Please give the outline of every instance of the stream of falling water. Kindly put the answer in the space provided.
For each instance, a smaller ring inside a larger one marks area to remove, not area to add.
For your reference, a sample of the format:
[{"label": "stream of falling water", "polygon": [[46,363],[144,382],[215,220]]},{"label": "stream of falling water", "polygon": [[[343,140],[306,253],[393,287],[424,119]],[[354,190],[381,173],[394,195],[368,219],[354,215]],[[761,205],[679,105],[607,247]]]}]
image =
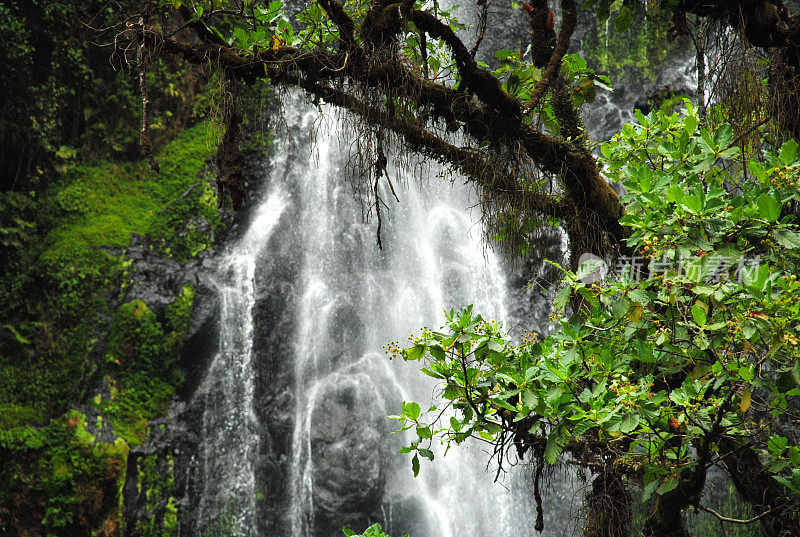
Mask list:
[{"label": "stream of falling water", "polygon": [[250,227],[238,246],[222,260],[217,282],[222,301],[220,347],[198,393],[204,399],[204,407],[214,409],[203,414],[203,430],[204,446],[202,452],[203,491],[198,508],[199,518],[225,524],[239,535],[252,535],[256,525],[254,520],[256,495],[254,472],[255,458],[258,448],[258,426],[253,407],[254,378],[252,365],[253,337],[252,309],[254,304],[254,278],[257,256],[267,243],[286,205],[286,198],[278,189],[270,194],[258,210]]},{"label": "stream of falling water", "polygon": [[[197,536],[258,536],[259,518],[257,473],[260,427],[254,411],[254,309],[259,291],[255,283],[259,257],[270,256],[269,242],[288,240],[301,261],[294,279],[292,355],[283,358],[292,374],[294,407],[280,410],[294,415],[289,452],[284,462],[286,475],[283,527],[275,536],[330,537],[340,534],[343,526],[381,522],[388,533],[418,537],[534,536],[535,509],[524,470],[516,468],[498,485],[487,466],[490,454],[477,443],[454,448],[445,457],[439,448],[434,463],[424,462],[419,478],[412,477],[409,456],[396,453],[404,442],[387,416],[398,412],[402,401],[430,402],[435,389],[430,379],[418,372],[418,364],[388,361],[381,345],[404,338],[424,326],[437,327],[444,323],[444,309],[472,304],[486,318],[504,319],[508,314],[508,291],[501,259],[481,243],[482,231],[468,209],[472,204],[467,188],[438,179],[436,166],[420,182],[395,167],[389,170],[401,200],[384,213],[381,251],[375,243],[375,221],[361,222],[361,209],[345,176],[341,125],[328,110],[316,125],[314,146],[295,148],[290,166],[285,163],[289,149],[279,147],[265,195],[247,231],[222,261],[217,280],[222,301],[220,347],[198,393],[203,411],[203,441],[196,466],[201,490],[194,509]],[[292,111],[296,130],[309,129],[318,113]],[[282,235],[275,228],[292,230]]]},{"label": "stream of falling water", "polygon": [[[351,494],[356,502],[368,503],[368,495],[382,491],[383,525],[395,528],[398,535],[410,530],[415,537],[487,535],[505,536],[533,534],[533,512],[526,491],[519,490],[510,478],[506,488],[492,483],[493,476],[485,471],[489,455],[476,445],[452,450],[447,456],[425,465],[419,479],[411,477],[409,457],[397,454],[400,438],[387,436],[395,424],[381,425],[385,415],[397,413],[401,401],[418,401],[423,405],[431,400],[432,384],[418,372],[415,364],[389,362],[380,347],[392,339],[401,339],[425,326],[439,327],[444,321],[443,309],[471,304],[489,318],[504,319],[507,314],[507,292],[503,269],[497,256],[481,244],[481,231],[466,208],[471,205],[466,190],[435,177],[436,167],[422,185],[396,168],[389,171],[395,182],[408,186],[399,192],[401,202],[392,204],[382,232],[384,251],[375,246],[375,223],[360,224],[350,188],[343,178],[337,122],[319,130],[312,157],[319,164],[301,179],[298,200],[302,216],[304,263],[299,285],[300,293],[294,367],[296,401],[290,472],[290,527],[292,537],[340,535],[339,518],[319,515],[332,509],[331,495]],[[344,458],[385,452],[386,456],[370,458],[365,466],[345,464],[348,486],[331,485],[331,472],[320,466],[336,460],[331,451]],[[334,427],[341,434],[377,436],[356,441],[332,437],[319,429]],[[355,477],[364,472],[361,494],[350,490],[360,485]],[[398,507],[402,514],[396,520],[391,514]],[[349,321],[353,311],[357,322]]]}]

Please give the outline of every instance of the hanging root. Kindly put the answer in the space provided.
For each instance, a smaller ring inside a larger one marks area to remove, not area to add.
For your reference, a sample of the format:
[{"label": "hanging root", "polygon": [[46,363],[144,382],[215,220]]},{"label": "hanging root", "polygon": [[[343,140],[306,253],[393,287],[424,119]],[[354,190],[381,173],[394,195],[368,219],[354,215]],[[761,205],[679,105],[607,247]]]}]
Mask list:
[{"label": "hanging root", "polygon": [[144,17],[140,16],[139,20],[140,34],[136,57],[138,72],[140,93],[142,98],[142,121],[140,133],[140,144],[145,154],[151,168],[154,172],[159,173],[160,169],[158,163],[154,160],[152,144],[149,135],[149,99],[145,76],[145,61],[144,54],[145,50],[144,27]]},{"label": "hanging root", "polygon": [[595,477],[591,489],[586,496],[585,505],[585,520],[584,537],[627,537],[630,533],[630,523],[632,519],[631,505],[632,499],[621,478],[617,473],[610,469],[604,471]]},{"label": "hanging root", "polygon": [[232,82],[225,88],[223,106],[223,123],[226,129],[217,149],[216,159],[218,168],[217,186],[218,202],[220,208],[224,202],[226,190],[231,196],[233,209],[237,211],[241,208],[246,196],[243,181],[242,173],[244,165],[244,158],[239,145],[239,127],[242,119],[236,111],[236,84]]},{"label": "hanging root", "polygon": [[536,509],[537,515],[535,525],[536,531],[541,533],[544,529],[543,514],[543,506],[540,488],[540,483],[545,463],[542,455],[537,458],[537,463],[534,481],[534,495],[536,503]]},{"label": "hanging root", "polygon": [[375,209],[377,221],[377,230],[376,235],[378,248],[382,251],[381,231],[382,227],[381,204],[385,204],[380,196],[379,189],[379,181],[382,176],[386,175],[392,193],[397,201],[399,202],[393,186],[389,177],[387,169],[386,170],[388,161],[383,148],[383,134],[381,130],[377,131],[377,157],[374,166],[374,174],[373,193],[375,200]]}]

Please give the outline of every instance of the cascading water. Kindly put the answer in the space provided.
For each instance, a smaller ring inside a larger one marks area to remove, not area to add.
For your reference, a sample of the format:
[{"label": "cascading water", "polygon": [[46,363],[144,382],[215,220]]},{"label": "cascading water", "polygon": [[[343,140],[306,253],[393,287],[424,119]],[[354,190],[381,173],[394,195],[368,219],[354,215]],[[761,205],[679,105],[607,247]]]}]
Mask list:
[{"label": "cascading water", "polygon": [[[220,325],[220,349],[213,361],[197,394],[206,410],[203,415],[203,441],[200,469],[203,492],[199,499],[198,519],[232,528],[236,535],[254,535],[256,494],[254,470],[259,438],[258,426],[253,406],[254,376],[252,365],[253,335],[252,310],[254,303],[254,279],[257,255],[267,242],[284,209],[286,202],[283,192],[275,191],[268,196],[257,212],[249,230],[234,249],[222,260],[218,282],[222,303]],[[215,533],[214,525],[207,525],[200,528],[201,533]]]},{"label": "cascading water", "polygon": [[[314,132],[314,144],[301,143],[290,149],[279,140],[281,159],[274,164],[263,198],[247,231],[224,259],[217,278],[222,299],[219,349],[193,402],[202,412],[203,439],[190,471],[195,484],[190,517],[193,535],[328,537],[339,535],[344,524],[359,530],[369,523],[380,522],[391,534],[429,537],[533,535],[535,515],[529,477],[523,468],[514,468],[499,485],[486,467],[490,454],[477,445],[459,447],[423,466],[419,478],[412,477],[408,456],[396,453],[404,439],[390,433],[397,427],[387,416],[398,412],[402,401],[430,402],[435,387],[411,364],[389,361],[382,351],[382,344],[405,337],[423,326],[441,326],[444,309],[474,303],[475,310],[490,318],[505,319],[510,308],[502,261],[481,242],[481,230],[467,209],[472,204],[466,188],[434,178],[419,182],[398,169],[389,169],[401,199],[384,210],[381,251],[375,241],[375,222],[362,223],[360,207],[344,174],[345,156],[338,122],[331,111],[301,113],[300,105],[290,103],[288,132]],[[276,355],[271,381],[258,378],[264,352]],[[282,311],[259,312],[275,293],[283,293]],[[264,398],[260,391],[273,389],[283,377],[289,379],[284,395]],[[268,448],[277,453],[270,469],[260,469],[259,458]],[[288,250],[293,261],[289,273],[279,257]],[[268,415],[287,418],[283,434],[272,420]],[[290,328],[279,328],[279,316],[291,317]],[[262,349],[265,340],[284,342],[273,349]],[[278,278],[285,282],[278,291],[268,283]]]},{"label": "cascading water", "polygon": [[[432,463],[424,462],[419,478],[412,477],[408,456],[396,453],[404,442],[387,416],[398,412],[402,401],[430,402],[435,386],[411,364],[389,362],[380,347],[427,326],[442,325],[443,309],[475,304],[475,310],[490,318],[515,320],[524,328],[541,328],[548,313],[546,303],[525,287],[526,275],[511,272],[480,240],[483,231],[467,209],[475,202],[458,179],[450,186],[431,165],[420,183],[402,168],[389,170],[401,200],[383,210],[382,251],[375,244],[375,219],[365,224],[344,169],[350,144],[332,110],[312,111],[296,97],[287,99],[271,170],[253,181],[265,186],[247,230],[220,263],[216,278],[219,294],[219,349],[195,358],[199,368],[211,359],[200,387],[177,419],[177,430],[188,432],[174,445],[182,535],[194,537],[334,537],[345,525],[357,530],[379,521],[390,535],[419,537],[526,536],[536,534],[531,471],[518,465],[493,484],[494,473],[486,468],[491,455],[477,443],[455,447]],[[651,91],[634,79],[613,95],[601,95],[585,115],[588,128],[597,139],[605,139],[632,117],[629,109]],[[545,494],[544,537],[568,534],[582,497],[572,481],[555,476]],[[515,46],[528,27],[511,6],[498,6],[490,15],[490,28],[482,53],[491,64],[491,51]],[[680,57],[673,67],[662,68],[657,81],[679,93],[692,93],[691,57]],[[596,27],[584,21],[575,41]],[[559,239],[541,246],[558,254]],[[534,272],[537,260],[530,260],[525,272]]]},{"label": "cascading water", "polygon": [[380,351],[382,344],[408,334],[424,325],[437,326],[443,321],[443,308],[474,302],[477,309],[502,319],[506,313],[505,282],[498,258],[480,245],[480,232],[464,209],[470,204],[464,193],[435,181],[423,186],[403,179],[401,172],[394,170],[395,181],[412,183],[392,210],[382,232],[385,251],[377,250],[373,225],[360,224],[350,188],[342,179],[342,169],[334,156],[338,154],[336,125],[319,133],[315,147],[319,167],[302,179],[299,198],[303,235],[304,262],[299,285],[300,293],[294,374],[296,402],[290,476],[291,534],[296,537],[339,534],[341,524],[348,523],[348,507],[355,513],[383,510],[381,517],[389,519],[390,511],[416,500],[416,521],[398,519],[397,526],[406,526],[417,535],[474,535],[485,519],[500,536],[507,530],[497,531],[498,514],[510,509],[499,487],[492,501],[479,505],[489,489],[482,489],[485,460],[473,460],[455,453],[425,469],[420,479],[409,478],[408,461],[395,454],[398,443],[387,434],[392,428],[384,416],[396,412],[402,399],[426,402],[431,397],[431,385],[419,377],[412,364],[390,363]]}]

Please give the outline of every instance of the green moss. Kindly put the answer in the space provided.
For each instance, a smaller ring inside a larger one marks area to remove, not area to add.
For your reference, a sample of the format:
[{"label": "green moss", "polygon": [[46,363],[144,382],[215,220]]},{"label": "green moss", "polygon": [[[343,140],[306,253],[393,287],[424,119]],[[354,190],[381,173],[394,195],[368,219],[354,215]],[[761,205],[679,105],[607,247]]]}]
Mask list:
[{"label": "green moss", "polygon": [[138,460],[137,488],[139,493],[144,495],[145,509],[149,516],[136,521],[136,534],[142,537],[178,537],[178,510],[173,496],[174,486],[174,462],[171,456],[161,458],[155,455],[150,455]]},{"label": "green moss", "polygon": [[676,52],[688,50],[688,39],[668,40],[668,29],[674,25],[664,14],[651,12],[646,15],[642,12],[627,31],[619,34],[611,23],[599,24],[595,32],[588,32],[582,42],[582,54],[593,68],[600,72],[608,74],[614,84],[625,79],[626,72],[636,72],[636,77],[646,84],[654,84],[659,70]]},{"label": "green moss", "polygon": [[[0,508],[14,507],[15,535],[75,535],[118,534],[128,447],[146,441],[151,421],[165,412],[183,378],[179,358],[183,340],[191,325],[195,290],[186,285],[161,320],[143,302],[135,300],[116,308],[130,278],[131,262],[117,255],[130,242],[132,232],[148,237],[156,250],[180,260],[190,259],[207,248],[222,225],[206,165],[220,137],[220,127],[208,124],[189,128],[166,145],[155,155],[162,171],[155,175],[144,161],[121,163],[108,162],[75,164],[81,159],[67,149],[59,172],[41,180],[51,186],[35,193],[0,193],[0,447]],[[168,494],[159,499],[163,513],[162,536],[176,535],[178,522],[176,502]],[[82,414],[62,410],[87,400],[104,413],[87,426]],[[99,443],[94,431],[112,428],[120,438],[109,444]],[[103,356],[91,353],[104,332],[109,333]],[[103,394],[91,398],[86,386],[95,387],[98,380],[105,383]]]},{"label": "green moss", "polygon": [[0,430],[27,424],[36,425],[43,425],[46,421],[42,407],[27,406],[23,406],[12,404],[0,404]]},{"label": "green moss", "polygon": [[166,322],[170,340],[169,344],[174,347],[182,343],[183,338],[190,328],[192,320],[192,313],[195,296],[195,289],[190,285],[185,285],[180,294],[173,303],[168,306],[166,310]]},{"label": "green moss", "polygon": [[191,322],[191,314],[195,293],[193,287],[186,285],[173,303],[168,306],[164,326],[140,299],[120,306],[113,323],[105,357],[106,379],[112,396],[110,400],[95,402],[111,420],[115,431],[132,444],[142,443],[146,439],[148,421],[164,413],[169,405],[175,389],[181,382],[183,378],[178,361],[183,340]]},{"label": "green moss", "polygon": [[85,414],[72,410],[42,428],[27,426],[0,430],[0,467],[5,479],[5,486],[0,488],[0,505],[9,507],[11,517],[21,522],[17,529],[18,534],[89,535],[107,523],[118,524],[120,485],[124,478],[129,446],[120,439],[107,443],[98,442],[94,435],[88,432]]},{"label": "green moss", "polygon": [[[164,242],[164,248],[192,251],[197,249],[196,237],[183,239],[187,244],[171,244],[169,240],[179,236],[180,225],[186,223],[190,214],[204,217],[212,228],[217,229],[220,225],[215,196],[206,179],[201,177],[206,158],[212,155],[220,130],[212,124],[201,124],[187,130],[167,145],[157,157],[161,170],[159,174],[152,172],[145,161],[124,164],[108,163],[92,166],[76,166],[67,172],[66,185],[53,197],[58,208],[66,214],[62,224],[46,238],[47,248],[43,255],[45,261],[61,264],[72,261],[81,261],[91,250],[103,247],[123,247],[128,245],[132,232],[151,236]],[[198,185],[183,199],[178,198],[193,185]]]},{"label": "green moss", "polygon": [[[36,210],[24,204],[15,211],[26,214],[38,212],[51,218],[58,216],[53,225],[39,222],[50,229],[39,241],[31,240],[28,250],[14,250],[21,258],[13,279],[4,282],[0,297],[6,299],[0,307],[0,317],[7,319],[0,331],[0,402],[26,408],[29,413],[44,417],[80,398],[84,381],[104,366],[87,359],[96,339],[103,318],[114,317],[112,297],[118,295],[130,262],[107,252],[105,248],[127,246],[133,232],[151,237],[163,252],[182,259],[190,258],[209,246],[221,224],[214,193],[203,174],[206,159],[211,156],[219,131],[218,127],[199,125],[189,129],[166,146],[157,156],[162,172],[156,176],[144,162],[73,167],[47,197],[36,202]],[[19,229],[14,242],[24,245],[26,220],[7,222]],[[178,338],[171,335],[173,348],[179,345]],[[153,350],[139,349],[145,356]],[[26,301],[13,300],[25,295]]]}]

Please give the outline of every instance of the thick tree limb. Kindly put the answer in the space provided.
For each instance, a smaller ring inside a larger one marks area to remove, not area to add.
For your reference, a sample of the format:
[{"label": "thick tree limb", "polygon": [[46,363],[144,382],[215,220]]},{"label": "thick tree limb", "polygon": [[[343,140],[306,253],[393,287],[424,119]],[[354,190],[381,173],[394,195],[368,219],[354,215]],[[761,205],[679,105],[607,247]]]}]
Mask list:
[{"label": "thick tree limb", "polygon": [[450,49],[466,87],[477,95],[481,101],[491,106],[505,116],[521,117],[520,104],[518,100],[502,90],[500,83],[491,73],[479,67],[467,48],[450,27],[428,12],[416,10],[411,13],[411,21],[415,23],[420,30],[437,39],[442,39]]},{"label": "thick tree limb", "polygon": [[557,42],[551,54],[542,76],[542,81],[536,87],[529,100],[525,103],[524,110],[528,112],[536,108],[547,91],[552,86],[554,81],[560,74],[563,58],[567,52],[577,23],[577,12],[574,0],[562,0],[561,4],[563,19]]},{"label": "thick tree limb", "polygon": [[341,3],[337,0],[319,0],[319,4],[328,15],[340,31],[340,38],[346,45],[350,45],[354,43],[355,23],[345,11]]},{"label": "thick tree limb", "polygon": [[368,124],[384,127],[401,136],[409,148],[441,163],[451,166],[496,197],[511,198],[522,201],[523,206],[534,212],[557,218],[562,218],[569,214],[569,201],[533,191],[526,188],[509,175],[498,171],[494,165],[474,150],[453,145],[419,126],[418,122],[401,119],[369,105],[347,93],[327,86],[297,78],[296,82],[299,87],[335,106],[342,108],[360,117]]},{"label": "thick tree limb", "polygon": [[770,0],[681,0],[676,8],[681,11],[712,19],[723,20],[744,34],[750,43],[756,46],[765,48],[786,46],[788,40],[797,38],[790,30],[790,26],[794,26],[791,20],[797,18],[788,16],[779,9],[779,4]]},{"label": "thick tree limb", "polygon": [[[548,135],[536,129],[523,119],[519,100],[504,92],[496,78],[478,66],[467,48],[450,27],[428,12],[410,9],[411,3],[377,4],[374,13],[388,17],[372,19],[373,45],[398,32],[405,20],[413,22],[422,33],[444,41],[451,51],[461,78],[459,89],[425,80],[410,70],[391,52],[392,48],[375,49],[369,54],[355,41],[338,51],[302,50],[289,46],[255,52],[242,50],[203,39],[195,43],[161,37],[152,29],[143,33],[152,43],[195,63],[213,62],[222,67],[230,78],[251,82],[265,77],[277,84],[297,85],[370,121],[376,121],[396,132],[423,154],[457,167],[461,172],[511,199],[515,197],[521,206],[549,215],[569,215],[568,230],[576,230],[591,221],[599,233],[608,232],[612,243],[624,250],[626,233],[618,221],[623,211],[619,198],[600,175],[593,157],[579,141]],[[380,92],[388,99],[403,99],[410,108],[429,112],[431,120],[444,119],[449,129],[460,129],[466,135],[492,148],[513,154],[521,149],[541,171],[563,178],[566,202],[559,206],[530,192],[513,178],[493,169],[468,150],[451,145],[432,133],[425,119],[412,126],[402,123],[395,115],[364,109],[365,105],[340,88],[351,87]],[[352,21],[335,0],[323,0],[324,6],[344,34],[349,34]],[[574,17],[574,1],[564,0],[567,8],[560,42],[568,44]],[[589,239],[580,247],[592,249],[599,242]],[[366,18],[361,26],[362,35],[367,22]]]}]

